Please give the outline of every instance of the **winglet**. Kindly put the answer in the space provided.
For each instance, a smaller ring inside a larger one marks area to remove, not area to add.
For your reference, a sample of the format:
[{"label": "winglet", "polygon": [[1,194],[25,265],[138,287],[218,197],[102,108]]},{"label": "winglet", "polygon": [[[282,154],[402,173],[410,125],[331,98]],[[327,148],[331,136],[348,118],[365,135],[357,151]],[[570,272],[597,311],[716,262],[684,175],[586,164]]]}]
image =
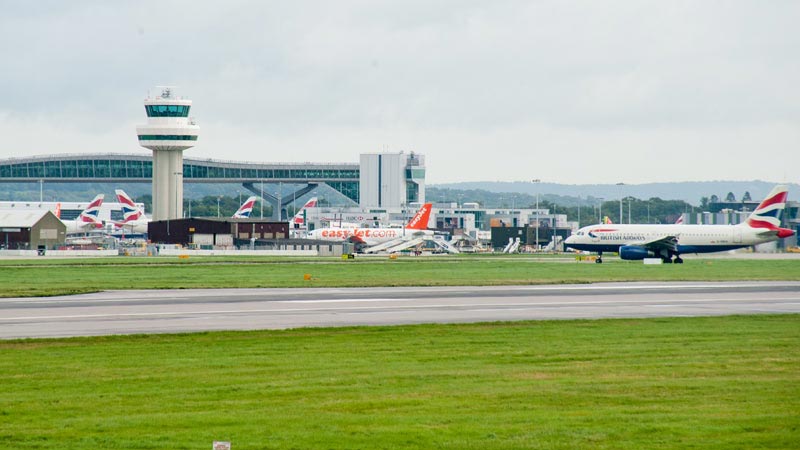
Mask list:
[{"label": "winglet", "polygon": [[432,208],[432,203],[425,203],[415,215],[408,223],[406,227],[408,229],[421,230],[425,230],[428,228],[428,224]]}]

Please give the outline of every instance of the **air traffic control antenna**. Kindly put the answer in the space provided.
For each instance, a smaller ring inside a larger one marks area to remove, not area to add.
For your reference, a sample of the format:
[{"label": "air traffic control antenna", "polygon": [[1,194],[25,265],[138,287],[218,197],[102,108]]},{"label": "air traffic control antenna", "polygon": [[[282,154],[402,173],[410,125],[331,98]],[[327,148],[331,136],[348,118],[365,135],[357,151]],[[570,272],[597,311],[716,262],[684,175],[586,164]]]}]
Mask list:
[{"label": "air traffic control antenna", "polygon": [[189,116],[192,101],[183,97],[174,97],[174,86],[156,86],[161,95],[146,98],[144,104],[148,118],[147,124],[136,127],[139,144],[153,151],[153,163],[152,193],[153,199],[152,220],[165,220],[183,218],[183,151],[194,146],[198,138],[199,128]]}]

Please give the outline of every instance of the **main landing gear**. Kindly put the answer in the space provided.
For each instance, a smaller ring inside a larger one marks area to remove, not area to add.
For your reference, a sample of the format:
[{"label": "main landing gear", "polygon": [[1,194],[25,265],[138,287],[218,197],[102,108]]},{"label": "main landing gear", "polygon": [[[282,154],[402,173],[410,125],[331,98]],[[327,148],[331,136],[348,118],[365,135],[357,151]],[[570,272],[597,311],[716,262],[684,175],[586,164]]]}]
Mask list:
[{"label": "main landing gear", "polygon": [[682,258],[677,254],[673,255],[675,256],[674,260],[672,259],[673,253],[672,255],[671,253],[666,256],[662,256],[662,259],[663,263],[670,264],[670,263],[681,264],[684,262]]},{"label": "main landing gear", "polygon": [[595,261],[595,263],[600,264],[603,262],[602,259],[602,252],[598,252],[598,255]]}]

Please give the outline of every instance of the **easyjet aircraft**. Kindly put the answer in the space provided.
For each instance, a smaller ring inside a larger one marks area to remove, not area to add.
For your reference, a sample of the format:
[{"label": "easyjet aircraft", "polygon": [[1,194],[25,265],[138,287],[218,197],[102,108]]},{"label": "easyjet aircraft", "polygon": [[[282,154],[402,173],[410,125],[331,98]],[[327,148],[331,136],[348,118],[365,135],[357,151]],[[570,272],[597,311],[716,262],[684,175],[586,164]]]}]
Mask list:
[{"label": "easyjet aircraft", "polygon": [[373,246],[397,239],[401,239],[405,236],[434,235],[433,230],[427,230],[432,208],[432,203],[425,203],[404,228],[368,228],[332,227],[317,229],[309,232],[308,238],[315,239],[337,241],[348,241],[365,244],[369,246]]},{"label": "easyjet aircraft", "polygon": [[788,190],[787,186],[779,185],[774,188],[745,222],[737,225],[639,224],[602,224],[583,227],[565,241],[565,246],[578,250],[597,252],[599,257],[595,262],[602,263],[602,252],[618,252],[621,258],[627,260],[640,260],[651,257],[660,258],[667,263],[682,263],[681,254],[688,253],[703,253],[724,251],[756,245],[795,235],[793,230],[780,227],[780,216],[785,207]]}]

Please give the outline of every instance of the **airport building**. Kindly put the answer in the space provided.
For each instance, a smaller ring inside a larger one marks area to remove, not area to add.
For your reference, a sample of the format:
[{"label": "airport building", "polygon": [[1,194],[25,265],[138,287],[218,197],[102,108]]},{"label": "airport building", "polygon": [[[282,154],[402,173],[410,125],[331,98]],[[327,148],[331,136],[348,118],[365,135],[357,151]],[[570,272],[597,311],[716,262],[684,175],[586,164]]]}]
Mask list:
[{"label": "airport building", "polygon": [[[418,154],[387,153],[370,155],[365,161],[373,161],[380,155],[381,164],[364,168],[358,163],[259,163],[190,158],[183,158],[183,172],[180,176],[180,183],[223,183],[240,184],[246,190],[262,198],[273,206],[273,220],[287,219],[284,214],[279,218],[276,214],[324,184],[341,195],[336,199],[345,205],[358,206],[362,191],[369,194],[364,196],[364,202],[378,202],[385,207],[400,207],[413,201],[425,202],[424,157]],[[0,183],[38,183],[42,186],[52,182],[109,183],[108,190],[112,192],[118,183],[152,183],[154,173],[153,156],[139,154],[61,154],[0,160]],[[298,190],[287,193],[276,188],[288,186],[301,186]],[[384,166],[383,159],[393,162]]]},{"label": "airport building", "polygon": [[66,225],[57,218],[52,212],[45,210],[22,210],[8,211],[0,211],[0,247],[5,250],[44,250],[65,242],[66,236]]}]

